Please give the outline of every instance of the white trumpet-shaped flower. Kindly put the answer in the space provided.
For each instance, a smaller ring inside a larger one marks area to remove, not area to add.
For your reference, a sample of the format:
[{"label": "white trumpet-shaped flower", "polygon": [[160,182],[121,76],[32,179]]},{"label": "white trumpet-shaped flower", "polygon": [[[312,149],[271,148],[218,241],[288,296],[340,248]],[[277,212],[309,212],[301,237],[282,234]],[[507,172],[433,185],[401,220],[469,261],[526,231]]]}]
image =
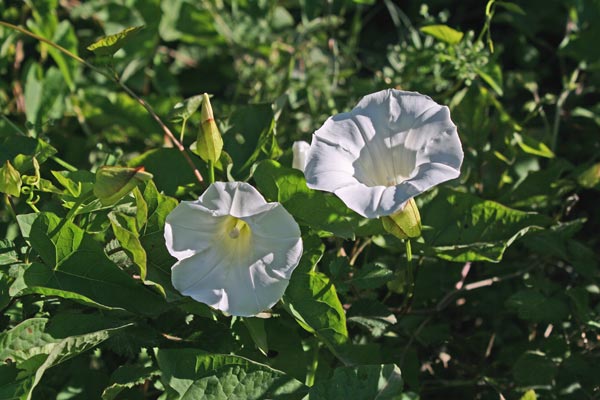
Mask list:
[{"label": "white trumpet-shaped flower", "polygon": [[243,316],[252,316],[272,307],[283,295],[293,271],[298,264],[302,254],[302,242],[298,225],[290,214],[278,203],[267,203],[261,194],[249,184],[241,182],[226,183],[218,182],[211,185],[197,201],[183,201],[167,216],[164,234],[168,251],[178,260],[172,268],[172,284],[180,293],[232,315]]},{"label": "white trumpet-shaped flower", "polygon": [[456,127],[451,120],[448,107],[439,105],[427,96],[418,93],[388,89],[365,96],[352,111],[332,116],[314,133],[305,169],[307,184],[311,188],[334,193],[351,209],[365,217],[372,218],[390,215],[402,209],[408,200],[436,185],[459,176],[463,153]]}]

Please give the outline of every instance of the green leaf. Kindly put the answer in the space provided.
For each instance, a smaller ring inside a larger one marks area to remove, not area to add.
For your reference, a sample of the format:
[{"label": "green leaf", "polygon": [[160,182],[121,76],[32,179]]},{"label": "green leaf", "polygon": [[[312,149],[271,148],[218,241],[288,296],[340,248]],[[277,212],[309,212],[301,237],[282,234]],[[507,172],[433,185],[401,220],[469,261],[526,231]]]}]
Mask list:
[{"label": "green leaf", "polygon": [[510,2],[500,1],[496,1],[494,4],[501,7],[505,8],[505,9],[514,13],[522,15],[526,15],[526,13],[518,4]]},{"label": "green leaf", "polygon": [[[154,182],[159,189],[169,195],[175,195],[179,189],[190,185],[191,182],[197,182],[192,170],[179,151],[174,148],[159,148],[148,151],[129,161],[128,165],[133,167],[138,166],[144,166],[145,170],[152,173]],[[190,153],[197,168],[206,176],[203,164],[200,158]]]},{"label": "green leaf", "polygon": [[420,31],[424,33],[434,37],[442,41],[452,45],[458,44],[462,39],[464,35],[463,33],[452,28],[446,25],[440,24],[436,25],[430,25],[421,27]]},{"label": "green leaf", "polygon": [[333,400],[364,399],[393,400],[400,399],[403,391],[403,381],[399,367],[394,364],[385,364],[381,365],[367,365],[352,367],[341,367],[334,370],[333,377],[327,380],[318,382],[309,390],[309,400]]},{"label": "green leaf", "polygon": [[102,394],[102,400],[115,400],[123,390],[142,385],[146,382],[159,376],[160,372],[154,367],[143,367],[132,365],[122,365],[112,374],[109,386],[105,388]]},{"label": "green leaf", "polygon": [[15,197],[19,197],[21,193],[21,188],[22,182],[21,177],[19,173],[12,165],[10,161],[6,160],[4,165],[0,167],[0,193],[5,193]]},{"label": "green leaf", "polygon": [[513,368],[513,375],[517,383],[525,386],[542,385],[550,385],[557,371],[557,368],[553,361],[544,354],[539,352],[526,352],[519,357],[516,361]]},{"label": "green leaf", "polygon": [[521,400],[537,400],[537,396],[534,390],[533,389],[529,389],[520,399]]},{"label": "green leaf", "polygon": [[181,102],[176,104],[169,114],[169,119],[175,122],[180,121],[185,121],[189,119],[198,109],[202,103],[203,99],[203,95],[197,95],[188,98]]},{"label": "green leaf", "polygon": [[243,318],[244,324],[248,330],[255,344],[262,354],[266,356],[269,350],[267,335],[265,328],[265,323],[264,319],[258,318]]},{"label": "green leaf", "polygon": [[600,189],[600,163],[597,163],[588,168],[577,177],[577,182],[583,187],[589,189],[595,188],[596,189]]},{"label": "green leaf", "polygon": [[[12,135],[0,140],[0,164],[5,164],[7,160],[11,161],[16,169],[21,173],[26,173],[34,168],[33,159],[34,157],[40,165],[50,157],[57,153],[56,149],[47,143],[40,139],[36,139],[28,137]],[[30,156],[23,158],[15,159],[19,155],[23,155]]]},{"label": "green leaf", "polygon": [[135,218],[126,215],[122,213],[117,213],[111,212],[109,215],[109,219],[116,238],[127,255],[139,270],[139,275],[142,280],[146,280],[147,266],[146,267],[147,260],[146,253],[139,239],[139,235],[137,231],[136,222]]},{"label": "green leaf", "polygon": [[247,106],[236,108],[231,115],[228,122],[228,128],[223,134],[224,146],[234,163],[234,176],[243,176],[247,174],[252,164],[261,158],[278,156],[281,152],[275,141],[275,122],[274,113],[271,104],[255,104]]},{"label": "green leaf", "polygon": [[47,369],[94,347],[107,339],[113,334],[130,325],[103,318],[96,315],[74,314],[65,313],[57,316],[50,320],[43,318],[34,318],[26,320],[13,328],[0,334],[0,356],[2,360],[9,360],[22,370],[18,377],[21,381],[18,390],[23,390],[27,395],[22,398],[30,399],[33,391]]},{"label": "green leaf", "polygon": [[375,300],[360,299],[354,302],[347,313],[347,319],[348,323],[353,323],[358,324],[364,327],[375,337],[381,337],[390,326],[396,324],[397,320],[392,311],[385,305]]},{"label": "green leaf", "polygon": [[503,96],[503,87],[502,71],[500,65],[496,64],[489,64],[483,68],[476,68],[475,71],[499,96]]},{"label": "green leaf", "polygon": [[423,230],[426,247],[419,243],[415,243],[415,248],[419,248],[425,251],[433,250],[434,254],[443,259],[459,262],[483,260],[499,263],[505,250],[516,240],[529,232],[549,226],[552,221],[550,217],[535,213],[519,211],[489,200],[484,200],[472,195],[441,188],[437,196],[423,207],[421,211],[423,224],[431,228]]},{"label": "green leaf", "polygon": [[272,160],[265,160],[259,164],[254,173],[254,179],[260,192],[269,200],[281,202],[300,224],[305,224],[318,231],[325,233],[330,233],[343,238],[354,238],[355,233],[367,235],[382,231],[380,220],[367,220],[347,208],[341,200],[335,196],[318,191],[312,190],[307,187],[303,173],[298,170],[284,167]]},{"label": "green leaf", "polygon": [[536,140],[527,135],[522,135],[516,132],[513,134],[517,143],[521,149],[526,153],[542,157],[549,158],[554,158],[555,156],[553,152],[542,142]]},{"label": "green leaf", "polygon": [[87,50],[94,52],[97,56],[112,56],[125,45],[132,35],[133,35],[145,27],[143,26],[137,26],[133,27],[129,27],[115,34],[106,36],[103,37],[87,47]]},{"label": "green leaf", "polygon": [[510,296],[506,302],[506,307],[515,311],[518,313],[519,318],[526,320],[535,322],[554,323],[559,323],[568,317],[569,311],[565,302],[555,298],[546,296],[534,289],[526,289],[518,292]]},{"label": "green leaf", "polygon": [[[152,292],[119,268],[107,258],[101,245],[93,240],[79,228],[69,222],[59,225],[61,220],[53,214],[43,213],[37,218],[32,227],[30,237],[32,245],[41,256],[46,264],[34,263],[20,271],[20,275],[14,285],[25,293],[37,293],[71,299],[93,307],[123,309],[150,316],[161,312],[167,307],[160,297]],[[56,232],[52,236],[49,231]]]},{"label": "green leaf", "polygon": [[157,349],[156,356],[161,372],[161,379],[172,399],[188,400],[205,398],[217,400],[238,399],[250,400],[257,399],[301,399],[306,393],[306,387],[300,382],[284,374],[265,365],[259,364],[238,356],[229,355],[211,354],[195,349]]},{"label": "green leaf", "polygon": [[332,282],[325,274],[316,272],[303,273],[295,271],[283,299],[285,307],[303,328],[310,332],[315,334],[321,339],[334,351],[335,346],[344,344],[348,338],[345,313]]},{"label": "green leaf", "polygon": [[152,174],[144,171],[144,167],[138,167],[134,168],[105,166],[98,169],[96,173],[96,179],[93,190],[95,195],[101,201],[103,205],[110,205],[114,204],[131,191],[139,184],[152,179]]},{"label": "green leaf", "polygon": [[379,263],[369,263],[364,265],[354,273],[352,279],[348,282],[360,289],[373,289],[381,286],[394,279],[394,273],[384,265]]},{"label": "green leaf", "polygon": [[0,242],[0,266],[4,265],[8,265],[19,262],[19,260],[15,245],[12,241],[3,238]]},{"label": "green leaf", "polygon": [[29,236],[33,249],[36,250],[42,259],[48,266],[53,267],[75,252],[80,246],[84,235],[82,230],[71,222],[62,219],[51,213],[40,213],[31,226]]}]

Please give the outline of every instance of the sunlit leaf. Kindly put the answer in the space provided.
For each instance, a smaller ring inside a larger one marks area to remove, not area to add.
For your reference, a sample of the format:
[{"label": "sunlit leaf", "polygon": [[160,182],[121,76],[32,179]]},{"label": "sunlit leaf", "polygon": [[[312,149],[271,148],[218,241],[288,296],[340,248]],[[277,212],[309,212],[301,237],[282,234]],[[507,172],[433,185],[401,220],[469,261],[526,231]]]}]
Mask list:
[{"label": "sunlit leaf", "polygon": [[461,41],[464,34],[446,25],[438,24],[440,25],[430,25],[421,27],[420,30],[424,33],[434,37],[442,41],[452,45],[457,44]]},{"label": "sunlit leaf", "polygon": [[137,26],[133,27],[129,27],[115,34],[106,36],[87,46],[87,50],[91,51],[100,56],[106,56],[113,55],[125,45],[132,35],[144,28],[144,26]]},{"label": "sunlit leaf", "polygon": [[96,196],[101,201],[103,205],[112,205],[134,189],[138,184],[152,179],[152,174],[145,171],[143,167],[130,168],[126,167],[115,167],[105,166],[98,169],[96,173],[96,180],[93,191]]},{"label": "sunlit leaf", "polygon": [[6,160],[3,166],[0,167],[0,193],[5,193],[12,196],[19,197],[21,192],[21,188],[22,182],[21,177],[19,173],[12,165],[10,161]]}]

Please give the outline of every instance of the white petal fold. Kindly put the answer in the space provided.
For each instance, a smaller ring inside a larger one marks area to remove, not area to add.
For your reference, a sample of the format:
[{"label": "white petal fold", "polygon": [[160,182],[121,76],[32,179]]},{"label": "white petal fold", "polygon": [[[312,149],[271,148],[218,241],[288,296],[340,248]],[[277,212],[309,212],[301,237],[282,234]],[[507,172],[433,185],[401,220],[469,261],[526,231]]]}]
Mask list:
[{"label": "white petal fold", "polygon": [[267,203],[260,193],[249,184],[240,182],[227,183],[219,182],[211,185],[197,201],[180,203],[167,217],[165,227],[165,239],[168,251],[179,261],[172,267],[172,284],[180,293],[232,315],[252,316],[272,307],[283,295],[293,271],[300,261],[303,250],[299,227],[290,214],[278,203]]},{"label": "white petal fold", "polygon": [[407,200],[441,183],[459,177],[463,153],[456,127],[450,118],[449,109],[436,103],[429,97],[418,93],[388,89],[365,96],[352,111],[332,116],[314,133],[304,172],[309,188],[333,192],[351,209],[365,217],[372,218],[393,214],[403,208]]}]

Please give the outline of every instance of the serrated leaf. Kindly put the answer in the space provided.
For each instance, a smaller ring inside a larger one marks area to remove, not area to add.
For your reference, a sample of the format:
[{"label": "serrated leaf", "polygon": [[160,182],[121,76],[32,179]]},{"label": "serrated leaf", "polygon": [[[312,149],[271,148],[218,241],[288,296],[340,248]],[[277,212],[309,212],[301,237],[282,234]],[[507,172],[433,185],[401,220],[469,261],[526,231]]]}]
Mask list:
[{"label": "serrated leaf", "polygon": [[332,282],[325,274],[317,272],[301,273],[295,272],[283,298],[284,304],[288,311],[304,329],[315,334],[321,339],[333,350],[336,346],[344,344],[348,339],[345,313]]},{"label": "serrated leaf", "polygon": [[464,35],[463,33],[452,28],[446,25],[440,24],[435,25],[430,25],[421,27],[420,31],[424,33],[434,37],[442,41],[452,45],[458,44],[462,39]]},{"label": "serrated leaf", "polygon": [[552,222],[551,218],[541,214],[521,211],[509,208],[496,202],[481,199],[475,196],[446,189],[440,189],[438,195],[421,209],[423,225],[431,228],[423,230],[423,236],[428,247],[416,242],[414,247],[426,251],[433,250],[434,254],[443,259],[459,262],[483,260],[494,262],[500,261],[505,250],[516,240],[529,232],[549,226]]},{"label": "serrated leaf", "polygon": [[143,167],[130,168],[128,167],[115,167],[105,166],[98,169],[96,173],[96,179],[93,190],[95,195],[101,201],[103,205],[110,205],[114,204],[123,197],[130,192],[139,184],[152,179],[152,174],[145,172]]},{"label": "serrated leaf", "polygon": [[300,382],[266,365],[256,363],[247,359],[232,355],[211,354],[195,349],[157,349],[156,356],[161,372],[161,379],[172,399],[186,400],[201,399],[227,400],[237,398],[246,400],[273,399],[302,399],[308,389]]},{"label": "serrated leaf", "polygon": [[360,399],[394,400],[400,399],[403,391],[403,381],[399,367],[394,364],[385,364],[381,365],[367,365],[352,367],[341,367],[334,370],[333,377],[327,380],[317,382],[309,391],[309,400],[337,400]]},{"label": "serrated leaf", "polygon": [[111,56],[113,55],[124,46],[131,36],[145,27],[143,26],[136,26],[134,27],[129,27],[115,34],[106,36],[103,37],[87,47],[87,50],[91,51],[100,56]]}]

